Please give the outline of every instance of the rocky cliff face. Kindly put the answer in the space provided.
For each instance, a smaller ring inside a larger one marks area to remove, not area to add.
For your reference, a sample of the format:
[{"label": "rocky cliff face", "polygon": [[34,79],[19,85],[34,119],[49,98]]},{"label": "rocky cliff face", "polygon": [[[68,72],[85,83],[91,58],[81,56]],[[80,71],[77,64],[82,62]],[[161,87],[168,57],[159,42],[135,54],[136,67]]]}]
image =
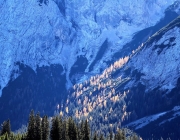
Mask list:
[{"label": "rocky cliff face", "polygon": [[[163,18],[168,7],[172,5],[171,9],[178,14],[178,4],[174,0],[162,1],[164,0],[148,1],[141,0],[137,1],[130,1],[124,0],[120,1],[102,0],[98,1],[94,0],[82,1],[74,1],[58,0],[39,3],[35,0],[24,0],[18,1],[14,0],[6,1],[5,0],[0,2],[0,10],[2,14],[0,16],[0,68],[1,66],[0,75],[0,88],[1,92],[4,87],[7,86],[8,82],[17,78],[21,73],[16,63],[19,62],[31,67],[36,73],[37,67],[48,66],[52,64],[58,64],[63,66],[64,73],[66,74],[66,86],[70,88],[72,81],[77,82],[77,79],[88,79],[82,73],[86,72],[91,75],[93,73],[98,73],[107,66],[112,59],[115,53],[116,53],[127,47],[122,47],[132,40],[134,35],[139,31],[154,25]],[[152,34],[151,30],[143,37],[146,38]],[[77,70],[81,68],[80,62],[84,64],[83,69]],[[81,74],[77,75],[73,74],[80,72]]]}]

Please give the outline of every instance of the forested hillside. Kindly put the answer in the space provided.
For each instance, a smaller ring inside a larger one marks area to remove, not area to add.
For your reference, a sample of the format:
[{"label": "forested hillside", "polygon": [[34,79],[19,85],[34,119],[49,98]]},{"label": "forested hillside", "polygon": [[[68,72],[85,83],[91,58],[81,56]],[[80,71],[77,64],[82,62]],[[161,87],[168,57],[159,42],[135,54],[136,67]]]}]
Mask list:
[{"label": "forested hillside", "polygon": [[28,124],[27,129],[28,130],[23,133],[19,131],[16,133],[11,132],[11,129],[10,120],[4,121],[2,125],[2,129],[0,132],[0,140],[50,140],[100,140],[127,140],[125,139],[132,140],[137,140],[141,139],[135,134],[128,135],[125,130],[117,129],[116,133],[113,133],[113,130],[109,131],[108,135],[103,135],[100,131],[96,130],[97,131],[92,131],[90,126],[88,120],[82,120],[79,122],[74,121],[72,117],[66,118],[65,118],[60,115],[48,118],[49,117],[45,116],[41,118],[39,112],[35,115],[33,110],[32,110],[29,116],[29,120]]}]

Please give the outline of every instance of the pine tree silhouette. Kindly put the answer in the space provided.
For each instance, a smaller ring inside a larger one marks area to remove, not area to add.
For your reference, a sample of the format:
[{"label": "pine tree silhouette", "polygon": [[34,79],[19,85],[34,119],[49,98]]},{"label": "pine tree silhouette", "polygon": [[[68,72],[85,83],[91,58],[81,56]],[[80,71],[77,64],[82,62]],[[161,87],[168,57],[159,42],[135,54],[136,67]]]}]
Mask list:
[{"label": "pine tree silhouette", "polygon": [[42,130],[42,140],[48,140],[49,138],[49,132],[50,134],[49,126],[48,117],[46,116],[45,115],[42,119],[42,124],[41,122]]},{"label": "pine tree silhouette", "polygon": [[29,117],[29,120],[27,134],[27,140],[34,140],[36,136],[35,135],[35,120],[34,111],[32,110]]},{"label": "pine tree silhouette", "polygon": [[6,132],[9,136],[11,132],[11,129],[10,120],[6,120],[8,121],[4,121],[2,125],[1,135],[4,135]]},{"label": "pine tree silhouette", "polygon": [[98,140],[97,133],[98,132],[95,132],[93,138],[93,140]]},{"label": "pine tree silhouette", "polygon": [[90,130],[89,125],[87,119],[84,124],[84,135],[83,140],[90,140]]},{"label": "pine tree silhouette", "polygon": [[38,113],[35,118],[35,139],[38,140],[42,140],[42,134],[41,121],[40,114]]},{"label": "pine tree silhouette", "polygon": [[60,140],[61,137],[60,132],[60,122],[59,117],[55,116],[57,117],[53,118],[52,123],[52,127],[50,132],[50,136],[51,140]]}]

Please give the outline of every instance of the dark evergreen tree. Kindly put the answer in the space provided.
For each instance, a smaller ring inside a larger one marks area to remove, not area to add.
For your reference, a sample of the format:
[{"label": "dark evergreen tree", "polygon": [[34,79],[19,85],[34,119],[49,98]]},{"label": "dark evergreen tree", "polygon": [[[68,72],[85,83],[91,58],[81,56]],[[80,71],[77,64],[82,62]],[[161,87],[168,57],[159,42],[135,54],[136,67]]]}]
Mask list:
[{"label": "dark evergreen tree", "polygon": [[21,140],[27,140],[27,135],[25,134],[23,134],[21,138]]},{"label": "dark evergreen tree", "polygon": [[49,130],[50,132],[49,127],[48,117],[46,116],[45,115],[42,119],[42,124],[41,122],[42,130],[42,140],[48,140],[49,138]]},{"label": "dark evergreen tree", "polygon": [[90,140],[90,129],[87,119],[84,124],[84,133],[83,140]]},{"label": "dark evergreen tree", "polygon": [[61,139],[60,128],[60,122],[59,117],[55,116],[57,117],[53,118],[52,123],[52,127],[50,133],[51,140],[60,140]]},{"label": "dark evergreen tree", "polygon": [[138,136],[135,134],[133,134],[130,139],[133,140],[139,140]]},{"label": "dark evergreen tree", "polygon": [[101,134],[99,140],[104,140],[103,134]]},{"label": "dark evergreen tree", "polygon": [[83,119],[78,128],[78,138],[79,140],[83,140],[84,134],[84,122]]},{"label": "dark evergreen tree", "polygon": [[95,132],[93,138],[93,140],[98,140],[97,133],[98,132]]},{"label": "dark evergreen tree", "polygon": [[4,140],[10,140],[8,134],[9,133],[5,133],[5,137]]},{"label": "dark evergreen tree", "polygon": [[122,133],[122,140],[125,140],[126,138],[124,130],[120,130],[122,131],[121,135]]},{"label": "dark evergreen tree", "polygon": [[66,122],[62,120],[61,116],[60,118],[60,140],[66,140],[67,139],[66,132]]},{"label": "dark evergreen tree", "polygon": [[35,140],[42,140],[42,133],[41,122],[41,118],[39,112],[37,115],[36,113],[35,122]]},{"label": "dark evergreen tree", "polygon": [[9,136],[11,132],[11,129],[10,120],[6,120],[8,121],[4,121],[1,127],[2,127],[1,134],[2,135],[4,135],[6,132]]},{"label": "dark evergreen tree", "polygon": [[35,140],[36,136],[35,135],[35,120],[34,111],[32,110],[29,117],[29,120],[27,134],[27,140]]},{"label": "dark evergreen tree", "polygon": [[125,135],[124,131],[118,130],[116,134],[115,135],[115,140],[125,140],[126,138],[125,139]]},{"label": "dark evergreen tree", "polygon": [[111,128],[110,133],[109,137],[111,139],[109,140],[113,140],[113,133]]},{"label": "dark evergreen tree", "polygon": [[63,138],[63,134],[65,131],[63,127],[63,121],[61,115],[59,119],[60,125],[60,140],[65,140]]},{"label": "dark evergreen tree", "polygon": [[70,140],[77,140],[78,139],[77,128],[75,123],[73,119],[72,118],[71,116],[68,120],[68,135]]},{"label": "dark evergreen tree", "polygon": [[73,134],[72,122],[72,118],[68,118],[67,123],[67,130],[69,138],[69,140],[72,140]]},{"label": "dark evergreen tree", "polygon": [[68,133],[67,135],[66,130],[67,126],[65,125],[67,125],[65,119],[63,122],[62,120],[61,118],[60,121],[62,121],[61,125],[62,123],[62,140],[67,140],[67,137]]}]

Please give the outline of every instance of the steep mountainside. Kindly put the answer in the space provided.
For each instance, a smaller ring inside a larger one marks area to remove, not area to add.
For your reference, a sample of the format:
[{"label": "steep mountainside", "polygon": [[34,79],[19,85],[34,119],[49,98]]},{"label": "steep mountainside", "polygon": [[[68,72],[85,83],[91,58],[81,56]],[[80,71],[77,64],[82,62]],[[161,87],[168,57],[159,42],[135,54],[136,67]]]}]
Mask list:
[{"label": "steep mountainside", "polygon": [[[121,1],[116,0],[100,1],[93,0],[81,1],[51,0],[40,3],[35,0],[22,0],[17,2],[16,0],[12,0],[8,1],[1,1],[0,6],[1,15],[0,16],[0,30],[1,34],[0,39],[1,53],[0,57],[1,61],[0,65],[1,69],[0,74],[1,77],[0,82],[0,87],[1,91],[8,83],[11,78],[16,79],[20,74],[16,62],[22,63],[28,66],[36,72],[37,67],[48,66],[52,64],[58,64],[62,65],[65,72],[66,73],[67,87],[70,87],[75,78],[72,76],[78,77],[82,77],[82,74],[74,75],[74,72],[85,72],[98,73],[102,69],[106,68],[113,55],[123,49],[123,46],[132,40],[133,36],[139,31],[154,25],[164,17],[165,10],[171,5],[173,4],[173,6],[169,8],[175,13],[172,14],[174,17],[179,10],[179,3],[174,0],[169,0],[165,2],[161,0],[151,1],[151,2],[142,0],[138,1],[129,1],[125,0]],[[150,30],[139,42],[151,35],[154,30]],[[81,70],[81,66],[77,64],[80,60],[85,65]],[[80,70],[76,70],[77,66]],[[84,59],[78,59],[82,57]]]},{"label": "steep mountainside", "polygon": [[[157,139],[171,137],[169,138],[175,139],[179,138],[179,129],[175,128],[180,125],[179,119],[180,119],[179,113],[180,99],[179,89],[180,69],[180,50],[179,46],[180,38],[180,17],[179,17],[152,36],[143,44],[136,49],[132,51],[132,54],[118,60],[108,68],[104,70],[102,74],[91,77],[90,79],[81,84],[74,85],[72,92],[72,96],[69,96],[65,105],[64,112],[65,115],[73,115],[78,119],[83,118],[87,118],[90,120],[92,128],[101,130],[105,133],[109,131],[109,125],[115,131],[117,128],[122,126],[134,129],[145,138],[149,138],[151,137]],[[167,126],[171,126],[171,129]]]},{"label": "steep mountainside", "polygon": [[[0,123],[9,118],[12,122],[12,129],[14,130],[27,122],[27,117],[31,109],[39,111],[43,114],[53,115],[55,111],[68,115],[76,114],[77,118],[84,116],[92,119],[94,124],[100,120],[102,123],[106,122],[104,126],[98,126],[105,132],[107,125],[120,126],[145,116],[162,111],[169,110],[178,105],[178,94],[174,94],[178,91],[179,66],[179,59],[178,37],[179,29],[175,24],[179,25],[178,19],[170,25],[159,32],[156,32],[178,16],[180,12],[180,3],[175,0],[170,0],[166,1],[162,0],[148,1],[140,0],[136,1],[120,0],[88,0],[84,1],[50,0],[43,0],[40,2],[36,0],[13,0],[5,1],[0,1],[0,42],[0,115]],[[74,89],[69,88],[75,84]],[[145,108],[138,109],[143,105]],[[65,103],[68,95],[67,105]],[[99,116],[96,111],[101,112]],[[148,39],[147,43],[142,43]],[[173,62],[170,66],[169,62]],[[59,105],[61,107],[56,110]]]}]

